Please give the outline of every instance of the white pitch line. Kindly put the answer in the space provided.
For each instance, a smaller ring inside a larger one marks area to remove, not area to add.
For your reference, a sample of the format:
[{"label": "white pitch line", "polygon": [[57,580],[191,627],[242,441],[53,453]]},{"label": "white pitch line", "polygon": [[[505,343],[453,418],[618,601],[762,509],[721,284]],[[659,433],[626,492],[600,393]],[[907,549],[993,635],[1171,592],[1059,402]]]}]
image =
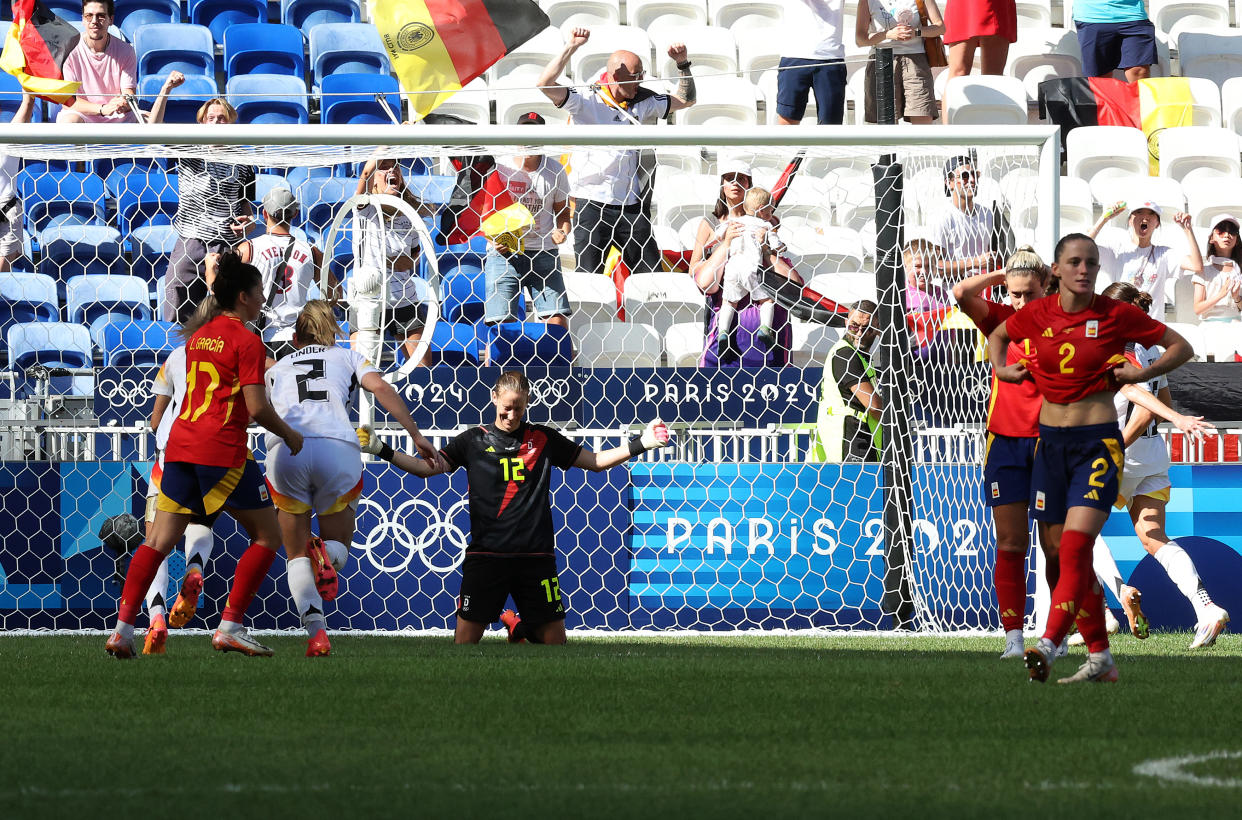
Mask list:
[{"label": "white pitch line", "polygon": [[1190,784],[1199,786],[1225,788],[1242,788],[1242,778],[1222,778],[1198,775],[1183,770],[1187,766],[1217,760],[1233,760],[1242,759],[1242,751],[1216,751],[1207,754],[1157,759],[1142,762],[1134,767],[1133,772],[1138,775],[1151,776],[1163,780]]}]

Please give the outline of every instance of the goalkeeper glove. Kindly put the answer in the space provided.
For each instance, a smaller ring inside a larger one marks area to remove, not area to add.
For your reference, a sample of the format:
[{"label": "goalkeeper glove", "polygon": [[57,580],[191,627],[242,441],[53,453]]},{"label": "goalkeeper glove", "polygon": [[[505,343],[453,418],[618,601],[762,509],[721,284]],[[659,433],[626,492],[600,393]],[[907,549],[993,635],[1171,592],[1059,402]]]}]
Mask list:
[{"label": "goalkeeper glove", "polygon": [[361,450],[369,454],[375,455],[384,460],[391,462],[395,454],[393,448],[389,445],[380,441],[371,425],[366,424],[356,430]]},{"label": "goalkeeper glove", "polygon": [[631,439],[629,444],[630,456],[636,456],[645,451],[667,446],[671,440],[670,434],[666,425],[658,418],[649,423],[642,434]]}]

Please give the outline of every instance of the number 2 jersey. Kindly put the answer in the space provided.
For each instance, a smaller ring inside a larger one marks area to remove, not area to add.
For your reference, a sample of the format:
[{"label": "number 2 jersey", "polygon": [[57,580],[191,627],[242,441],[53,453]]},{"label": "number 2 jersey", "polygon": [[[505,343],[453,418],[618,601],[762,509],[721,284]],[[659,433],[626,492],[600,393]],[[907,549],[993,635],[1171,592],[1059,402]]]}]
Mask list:
[{"label": "number 2 jersey", "polygon": [[542,425],[524,423],[511,435],[492,425],[474,427],[455,436],[441,451],[451,471],[465,466],[468,477],[471,532],[467,554],[505,556],[548,556],[554,553],[554,536],[550,499],[551,466],[567,469],[572,466],[583,447],[553,429]]},{"label": "number 2 jersey", "polygon": [[[357,438],[349,411],[356,404],[358,388],[363,377],[377,371],[359,352],[334,346],[307,345],[281,359],[266,374],[268,393],[273,407],[284,420],[306,438],[332,438],[358,445]],[[270,451],[278,438],[269,432],[267,444]]]},{"label": "number 2 jersey", "polygon": [[1037,387],[1047,401],[1065,405],[1098,392],[1116,391],[1118,386],[1112,376],[1112,368],[1123,361],[1127,343],[1136,342],[1145,346],[1155,345],[1162,339],[1167,327],[1134,306],[1096,294],[1087,309],[1068,314],[1062,309],[1059,296],[1053,295],[1032,302],[1005,321],[1010,340],[1019,344],[1028,339],[1036,352],[1036,361],[1028,364]]},{"label": "number 2 jersey", "polygon": [[205,466],[239,467],[245,463],[248,454],[247,428],[250,418],[242,392],[243,386],[263,384],[266,353],[262,342],[237,316],[219,315],[207,323],[190,337],[185,346],[185,396],[180,412],[173,421],[165,454],[165,462],[183,462]]}]

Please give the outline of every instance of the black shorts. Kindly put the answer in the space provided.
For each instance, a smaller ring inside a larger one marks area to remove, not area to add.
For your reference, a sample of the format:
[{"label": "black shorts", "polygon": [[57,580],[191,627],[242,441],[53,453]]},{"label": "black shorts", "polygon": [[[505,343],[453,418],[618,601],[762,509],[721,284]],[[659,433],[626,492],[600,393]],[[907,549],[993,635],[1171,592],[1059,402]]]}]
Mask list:
[{"label": "black shorts", "polygon": [[477,623],[492,623],[498,620],[507,598],[512,597],[517,611],[524,622],[533,627],[565,619],[566,608],[559,585],[555,556],[523,556],[507,557],[467,555],[462,565],[462,578],[457,611],[458,618]]}]

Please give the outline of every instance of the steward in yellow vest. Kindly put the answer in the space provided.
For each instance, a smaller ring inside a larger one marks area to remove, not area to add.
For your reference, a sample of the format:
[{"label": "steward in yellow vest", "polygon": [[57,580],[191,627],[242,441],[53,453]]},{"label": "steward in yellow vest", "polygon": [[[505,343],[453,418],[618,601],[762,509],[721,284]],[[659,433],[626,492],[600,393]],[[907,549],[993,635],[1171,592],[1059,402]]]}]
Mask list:
[{"label": "steward in yellow vest", "polygon": [[825,367],[815,433],[807,459],[811,462],[880,461],[882,432],[879,424],[883,403],[876,389],[876,373],[866,352],[879,333],[870,324],[876,305],[865,299],[855,305],[849,316],[846,333],[830,351]]}]

